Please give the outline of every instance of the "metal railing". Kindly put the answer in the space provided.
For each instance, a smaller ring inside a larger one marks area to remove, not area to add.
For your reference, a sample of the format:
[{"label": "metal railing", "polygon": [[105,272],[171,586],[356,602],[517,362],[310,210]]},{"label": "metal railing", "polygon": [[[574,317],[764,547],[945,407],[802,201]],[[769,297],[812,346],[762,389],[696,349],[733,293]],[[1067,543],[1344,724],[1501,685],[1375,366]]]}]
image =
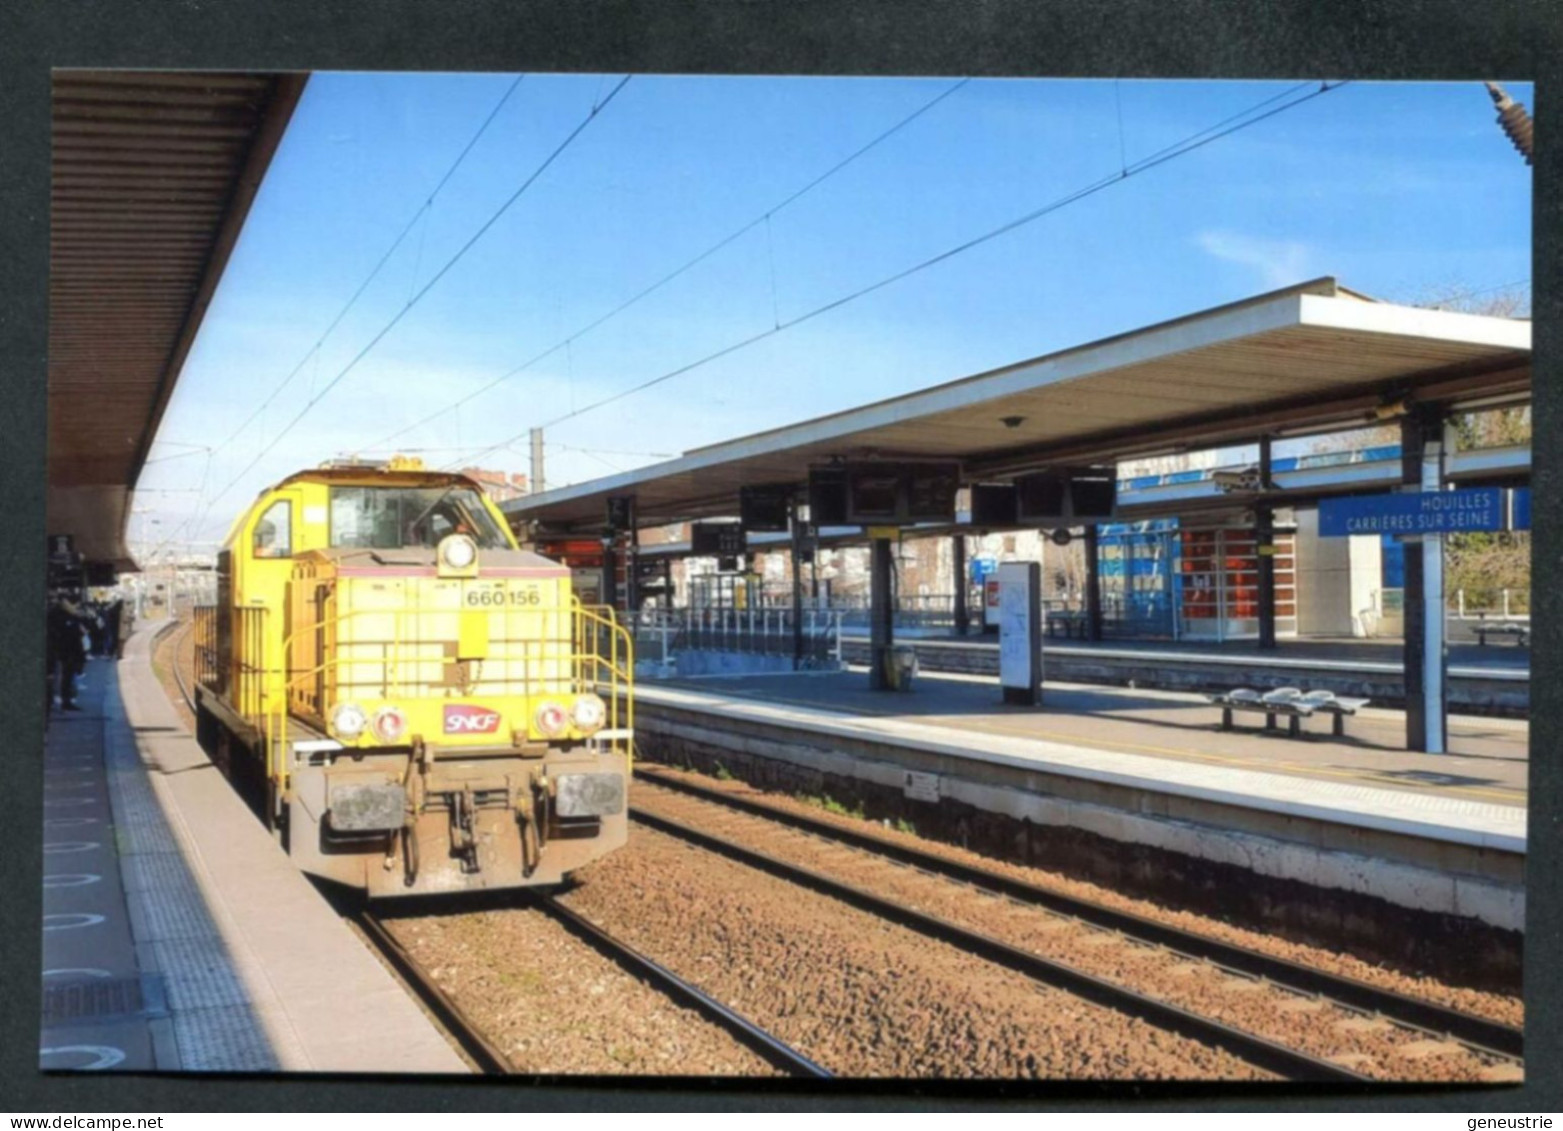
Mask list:
[{"label": "metal railing", "polygon": [[197,683],[210,688],[218,686],[219,670],[219,656],[217,640],[217,621],[215,604],[199,605],[193,610],[192,629],[194,640],[194,675]]},{"label": "metal railing", "polygon": [[[1445,595],[1446,617],[1455,620],[1499,620],[1530,621],[1530,590],[1493,587],[1480,589],[1457,589]],[[1398,587],[1374,591],[1372,611],[1377,614],[1402,615],[1404,603],[1404,591]]]},{"label": "metal railing", "polygon": [[1494,588],[1457,589],[1447,602],[1450,614],[1460,620],[1469,620],[1494,618],[1505,620],[1530,620],[1530,589]]},{"label": "metal railing", "polygon": [[[449,610],[355,610],[293,625],[283,638],[281,667],[267,665],[264,648],[264,608],[238,609],[237,677],[233,690],[235,708],[243,717],[257,721],[263,734],[267,778],[286,788],[286,751],[290,710],[304,709],[317,716],[326,702],[347,690],[373,688],[378,697],[403,700],[446,696],[454,686],[466,694],[483,694],[475,689],[489,685],[491,694],[522,695],[594,690],[601,692],[608,713],[602,735],[610,750],[632,756],[634,643],[625,629],[614,622],[611,610],[582,606],[574,600],[568,613],[551,611],[556,618],[568,617],[570,636],[553,639],[490,637],[488,661],[465,661],[449,653],[444,638],[427,636],[428,618],[494,618],[508,615],[488,608]],[[362,618],[392,625],[389,635],[349,640],[344,646],[356,650],[345,655],[335,644],[345,623]],[[505,666],[496,674],[470,669],[451,678],[450,666],[496,661]],[[296,661],[303,640],[314,642],[306,662]],[[378,668],[378,676],[366,676],[362,668]],[[504,691],[492,691],[493,683],[504,683]]]},{"label": "metal railing", "polygon": [[[793,611],[787,608],[761,607],[741,609],[704,608],[678,608],[670,610],[646,610],[636,615],[632,624],[639,657],[665,663],[673,661],[680,651],[701,650],[792,656],[795,646]],[[813,664],[841,660],[842,611],[833,609],[805,609],[800,612],[804,658]]]}]

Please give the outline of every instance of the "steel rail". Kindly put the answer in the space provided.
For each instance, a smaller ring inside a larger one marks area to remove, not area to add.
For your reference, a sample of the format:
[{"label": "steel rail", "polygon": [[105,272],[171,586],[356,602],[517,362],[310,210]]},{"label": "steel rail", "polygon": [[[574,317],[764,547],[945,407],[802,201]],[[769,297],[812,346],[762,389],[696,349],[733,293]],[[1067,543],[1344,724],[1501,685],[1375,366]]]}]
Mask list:
[{"label": "steel rail", "polygon": [[695,986],[611,935],[596,924],[547,895],[535,896],[538,905],[568,929],[625,969],[645,978],[664,994],[692,1008],[722,1028],[774,1066],[796,1076],[831,1079],[833,1074],[768,1032],[703,992]]},{"label": "steel rail", "polygon": [[487,1075],[509,1075],[515,1072],[508,1059],[499,1049],[489,1042],[453,1001],[423,970],[368,910],[360,908],[347,915],[362,931],[376,949],[392,966],[470,1059]]},{"label": "steel rail", "polygon": [[193,631],[194,621],[184,621],[182,630],[171,643],[170,669],[178,689],[192,715],[197,715],[197,707],[186,680],[180,660],[180,651],[185,635]]},{"label": "steel rail", "polygon": [[1440,1037],[1452,1038],[1483,1052],[1517,1060],[1523,1058],[1523,1031],[1511,1026],[1213,938],[1084,899],[1055,892],[1015,878],[861,832],[638,767],[634,770],[637,777],[685,794],[816,834],[989,892],[1030,904],[1250,977],[1258,977],[1297,992],[1323,997],[1354,1010],[1369,1012]]},{"label": "steel rail", "polygon": [[1043,983],[1156,1026],[1223,1049],[1253,1065],[1292,1080],[1343,1083],[1368,1083],[1370,1078],[1343,1067],[1234,1028],[1150,996],[1104,980],[1056,960],[1048,959],[943,919],[884,899],[870,892],[689,827],[671,819],[632,809],[631,818],[646,826],[842,902],[961,949]]}]

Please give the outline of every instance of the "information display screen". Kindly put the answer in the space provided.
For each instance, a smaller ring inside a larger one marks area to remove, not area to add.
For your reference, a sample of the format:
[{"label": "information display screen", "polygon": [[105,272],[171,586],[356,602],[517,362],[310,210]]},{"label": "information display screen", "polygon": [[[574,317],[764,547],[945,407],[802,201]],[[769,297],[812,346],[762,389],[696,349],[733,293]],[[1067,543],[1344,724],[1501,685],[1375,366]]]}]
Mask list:
[{"label": "information display screen", "polygon": [[[924,522],[954,522],[955,502],[960,482],[959,466],[952,462],[930,462],[877,461],[848,464],[846,468],[847,504],[844,521],[856,524],[905,525]],[[831,521],[820,514],[814,519],[822,524]],[[813,486],[811,477],[811,505],[813,498]]]},{"label": "information display screen", "polygon": [[771,484],[740,487],[740,511],[741,523],[746,530],[760,532],[785,532],[788,528],[789,512],[793,489],[792,484]]},{"label": "information display screen", "polygon": [[899,517],[899,498],[901,479],[898,469],[893,465],[863,465],[849,468],[849,496],[848,519],[852,522],[892,521]]},{"label": "information display screen", "polygon": [[808,497],[811,520],[818,526],[846,524],[848,520],[848,482],[846,469],[842,467],[812,468],[809,473]]},{"label": "information display screen", "polygon": [[905,476],[906,522],[954,522],[956,497],[959,484],[959,475],[956,466],[948,464],[907,464]]},{"label": "information display screen", "polygon": [[1017,519],[1021,524],[1056,525],[1065,519],[1065,494],[1066,480],[1052,472],[1021,477],[1015,484],[1017,499]]},{"label": "information display screen", "polygon": [[976,484],[971,487],[970,522],[977,526],[1013,526],[1017,520],[1017,492],[1014,484]]},{"label": "information display screen", "polygon": [[691,529],[691,555],[698,556],[736,557],[744,554],[746,547],[745,529],[742,523],[723,522],[719,523],[694,523]]},{"label": "information display screen", "polygon": [[1115,506],[1116,482],[1112,474],[1091,477],[1077,476],[1070,479],[1068,489],[1071,510],[1070,517],[1074,523],[1083,524],[1108,521],[1113,517]]}]

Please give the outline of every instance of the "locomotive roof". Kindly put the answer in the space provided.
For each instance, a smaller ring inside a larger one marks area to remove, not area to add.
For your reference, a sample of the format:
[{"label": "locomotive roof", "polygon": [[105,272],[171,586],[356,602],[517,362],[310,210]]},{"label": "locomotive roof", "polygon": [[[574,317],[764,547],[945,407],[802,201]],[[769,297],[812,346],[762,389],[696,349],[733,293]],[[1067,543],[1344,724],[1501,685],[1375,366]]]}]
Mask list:
[{"label": "locomotive roof", "polygon": [[355,466],[307,469],[290,475],[266,490],[275,490],[293,483],[314,481],[363,485],[406,486],[432,486],[465,485],[481,491],[480,485],[468,476],[460,473],[406,468],[387,468],[363,465]]}]

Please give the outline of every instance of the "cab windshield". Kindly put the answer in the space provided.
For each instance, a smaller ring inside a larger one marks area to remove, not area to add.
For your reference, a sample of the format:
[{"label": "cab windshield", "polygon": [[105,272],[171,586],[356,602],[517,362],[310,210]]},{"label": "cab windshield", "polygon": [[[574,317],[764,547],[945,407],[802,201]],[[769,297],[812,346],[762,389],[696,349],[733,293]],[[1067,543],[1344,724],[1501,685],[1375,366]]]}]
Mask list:
[{"label": "cab windshield", "polygon": [[511,544],[489,514],[476,490],[458,485],[446,487],[379,486],[371,487],[343,486],[330,488],[329,525],[329,545],[333,548],[372,548],[435,547],[446,536],[458,532],[470,535],[481,549],[507,549]]}]

